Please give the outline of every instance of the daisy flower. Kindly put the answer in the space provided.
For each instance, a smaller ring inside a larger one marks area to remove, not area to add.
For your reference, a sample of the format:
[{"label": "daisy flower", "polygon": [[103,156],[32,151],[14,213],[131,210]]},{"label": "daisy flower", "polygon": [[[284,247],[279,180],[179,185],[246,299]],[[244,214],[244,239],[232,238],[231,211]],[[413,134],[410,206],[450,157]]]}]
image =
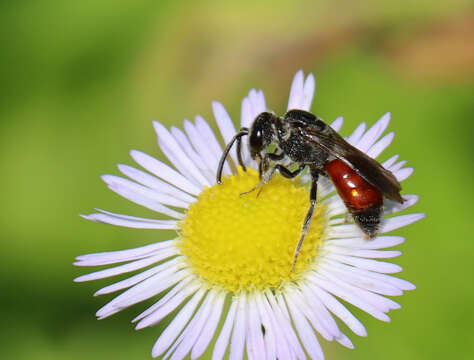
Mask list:
[{"label": "daisy flower", "polygon": [[[383,223],[378,237],[370,241],[365,240],[356,224],[345,222],[346,209],[331,182],[323,178],[319,180],[317,208],[294,272],[291,271],[294,251],[309,202],[307,173],[292,181],[277,174],[259,194],[238,195],[258,184],[258,173],[246,147],[243,156],[247,171],[236,169],[237,155],[234,148],[223,170],[224,177],[221,185],[216,185],[216,171],[223,149],[215,133],[200,115],[194,121],[184,120],[184,131],[174,127],[169,130],[159,122],[154,123],[160,149],[172,165],[167,164],[137,150],[131,150],[131,158],[145,170],[119,164],[119,171],[128,178],[108,174],[102,177],[110,189],[125,198],[167,217],[163,219],[142,218],[101,210],[83,217],[93,221],[132,228],[177,230],[175,238],[132,249],[77,256],[76,266],[119,265],[78,277],[77,282],[101,279],[136,271],[133,276],[98,290],[95,295],[123,292],[97,311],[97,318],[103,319],[145,300],[157,297],[157,302],[133,319],[137,329],[153,326],[179,309],[153,346],[152,356],[167,359],[200,358],[212,342],[212,359],[243,359],[246,351],[248,359],[324,359],[319,338],[337,342],[348,348],[354,348],[351,341],[341,328],[342,324],[358,336],[367,336],[366,328],[351,312],[345,304],[350,304],[385,322],[390,320],[386,313],[401,306],[386,296],[401,296],[403,291],[416,289],[410,282],[388,275],[402,271],[400,265],[378,260],[397,257],[402,252],[394,250],[380,250],[402,244],[404,237],[383,235],[423,218],[423,214],[392,215],[412,206],[418,199],[416,195],[403,195],[406,201],[402,204],[385,200]],[[395,134],[391,132],[382,137],[391,118],[388,112],[367,130],[365,123],[360,124],[346,140],[375,159],[389,146]],[[311,73],[306,79],[300,70],[295,76],[291,86],[288,109],[310,110],[316,81]],[[263,92],[252,89],[242,102],[241,127],[248,127],[258,114],[268,110]],[[224,143],[228,143],[237,132],[223,105],[214,101],[212,109]],[[382,164],[401,182],[414,172],[394,155]],[[342,126],[343,120],[340,116],[330,125],[338,132]]]}]

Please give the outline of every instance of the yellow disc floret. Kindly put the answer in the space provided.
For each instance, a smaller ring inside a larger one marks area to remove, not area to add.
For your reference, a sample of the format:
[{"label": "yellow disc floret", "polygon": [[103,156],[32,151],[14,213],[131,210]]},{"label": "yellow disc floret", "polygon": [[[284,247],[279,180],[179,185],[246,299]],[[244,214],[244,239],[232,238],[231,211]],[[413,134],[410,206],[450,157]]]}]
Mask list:
[{"label": "yellow disc floret", "polygon": [[259,181],[257,171],[248,168],[246,173],[239,168],[239,173],[224,179],[222,184],[206,188],[189,208],[185,218],[180,224],[180,237],[179,246],[192,268],[200,277],[211,285],[220,286],[232,292],[255,289],[277,288],[287,281],[296,280],[301,272],[308,269],[310,263],[315,257],[324,234],[325,223],[324,208],[318,203],[311,225],[300,254],[294,272],[291,271],[295,247],[300,237],[303,220],[309,207],[309,196],[307,188],[300,186],[276,173],[270,182],[259,189],[244,195],[239,195],[253,188]]}]

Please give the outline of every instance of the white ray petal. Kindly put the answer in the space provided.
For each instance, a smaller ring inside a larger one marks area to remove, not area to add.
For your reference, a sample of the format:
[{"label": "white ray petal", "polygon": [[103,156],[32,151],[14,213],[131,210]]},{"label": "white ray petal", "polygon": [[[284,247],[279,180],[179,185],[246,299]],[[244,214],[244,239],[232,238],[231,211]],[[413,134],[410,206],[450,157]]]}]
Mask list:
[{"label": "white ray petal", "polygon": [[[286,303],[291,314],[291,317],[300,339],[304,346],[311,359],[324,359],[324,355],[318,340],[313,331],[310,325],[296,304],[293,304],[288,297],[285,297]],[[283,307],[283,299],[281,302]]]},{"label": "white ray petal", "polygon": [[212,356],[212,360],[221,360],[223,357],[227,349],[229,343],[229,339],[234,325],[234,321],[237,309],[237,305],[239,301],[235,296],[232,300],[231,305],[227,314],[227,316],[218,338],[215,344]]},{"label": "white ray petal", "polygon": [[248,97],[244,97],[242,101],[241,110],[241,127],[245,127],[249,128],[252,123],[254,119],[254,112],[249,98]]},{"label": "white ray petal", "polygon": [[396,162],[399,156],[400,155],[396,154],[384,162],[383,161],[382,166],[388,169]]},{"label": "white ray petal", "polygon": [[192,349],[191,354],[191,359],[199,359],[206,349],[213,338],[222,313],[224,303],[226,295],[225,293],[219,293],[217,296],[216,302],[214,303],[212,311],[208,319],[201,332]]},{"label": "white ray petal", "polygon": [[302,70],[299,70],[295,75],[292,82],[290,90],[289,99],[287,110],[297,109],[301,109],[303,104],[304,94],[304,74]]},{"label": "white ray petal", "polygon": [[264,300],[262,295],[258,290],[254,295],[255,305],[259,313],[259,315],[263,328],[264,326],[265,332],[263,338],[265,350],[265,359],[269,360],[273,360],[277,358],[276,344],[275,339],[275,334],[277,331],[273,325],[270,317],[263,303]]},{"label": "white ray petal", "polygon": [[254,294],[250,294],[248,299],[247,322],[247,352],[249,359],[262,359],[262,360],[266,358],[264,342],[261,327],[262,325]]},{"label": "white ray petal", "polygon": [[299,309],[301,312],[311,324],[314,329],[327,341],[332,341],[335,337],[328,331],[330,330],[326,329],[321,320],[314,310],[313,307],[315,306],[309,306],[306,301],[303,300],[302,295],[295,289],[288,289],[285,293],[285,298],[289,307],[293,306]]},{"label": "white ray petal", "polygon": [[[328,223],[329,226],[334,226],[338,225],[346,223],[345,222],[345,218],[343,217],[337,217],[337,213],[335,216],[336,217],[331,218]],[[338,215],[342,215],[342,212],[341,214]]]},{"label": "white ray petal", "polygon": [[[228,144],[236,133],[236,130],[232,121],[229,115],[222,104],[216,101],[212,101],[212,107],[213,111],[216,122],[221,133],[225,143]],[[237,164],[237,158],[235,149],[230,151],[229,155],[230,155],[235,164]]]},{"label": "white ray petal", "polygon": [[211,289],[203,301],[203,302],[186,328],[173,345],[168,352],[169,354],[173,353],[170,360],[180,360],[185,358],[192,348],[199,336],[216,302],[217,295],[217,291]]},{"label": "white ray petal", "polygon": [[[416,214],[401,215],[389,218],[384,218],[382,222],[380,230],[380,234],[386,233],[405,226],[424,218],[425,214],[414,213]],[[354,224],[345,224],[331,227],[328,231],[328,238],[345,238],[360,237],[362,234],[361,230]]]},{"label": "white ray petal", "polygon": [[266,107],[265,99],[262,91],[260,90],[258,91],[252,88],[249,92],[248,98],[250,102],[252,114],[253,119],[254,118],[259,114],[267,110]]},{"label": "white ray petal", "polygon": [[300,283],[300,288],[303,295],[303,298],[307,305],[311,308],[318,319],[324,327],[334,338],[338,338],[341,334],[341,332],[335,320],[327,308],[323,303],[318,296],[312,289],[308,282]]},{"label": "white ray petal", "polygon": [[82,282],[106,278],[134,271],[148,266],[163,260],[169,257],[177,255],[180,251],[177,249],[169,248],[159,252],[152,256],[121,265],[115,267],[102,270],[85,275],[80,276],[73,280],[76,282]]},{"label": "white ray petal", "polygon": [[167,165],[160,161],[142,152],[135,150],[131,150],[130,154],[133,159],[141,166],[148,171],[156,176],[177,187],[193,195],[199,195],[202,189],[191,182],[182,175]]},{"label": "white ray petal", "polygon": [[311,72],[307,77],[304,83],[303,90],[303,100],[301,104],[301,109],[308,111],[311,109],[311,105],[313,101],[316,85],[314,76]]},{"label": "white ray petal", "polygon": [[401,182],[407,179],[414,171],[414,169],[410,167],[406,167],[408,168],[405,168],[395,171],[394,174],[398,181]]},{"label": "white ray petal", "polygon": [[[199,132],[199,133],[203,138],[203,140],[208,147],[209,147],[211,152],[214,156],[216,164],[218,163],[223,151],[217,139],[215,134],[207,122],[204,118],[199,115],[195,117],[195,124],[196,128]],[[229,167],[228,164],[225,164],[223,170],[223,174],[226,175],[232,174]]]},{"label": "white ray petal", "polygon": [[[157,219],[153,219],[137,217],[123,214],[120,214],[108,211],[99,208],[95,208],[93,209],[103,214],[109,215],[120,219],[141,221],[153,223],[159,223],[168,220]],[[183,214],[179,213],[181,219],[183,216]]]},{"label": "white ray petal", "polygon": [[257,91],[257,95],[258,99],[257,106],[255,106],[256,111],[260,113],[261,112],[263,112],[267,110],[267,107],[265,98],[263,90],[261,90],[261,89]]},{"label": "white ray petal", "polygon": [[[177,294],[184,289],[188,289],[193,286],[187,284],[194,280],[194,285],[198,285],[194,276],[190,276],[185,278],[181,281],[175,286],[173,287],[158,301],[143,312],[137,316],[132,320],[132,324],[144,318],[163,306],[169,301]],[[194,287],[197,289],[199,286]]]},{"label": "white ray petal", "polygon": [[337,132],[341,130],[344,120],[345,119],[341,116],[338,116],[330,125],[330,127]]},{"label": "white ray petal", "polygon": [[333,226],[328,229],[328,232],[327,237],[330,239],[359,237],[364,236],[362,232],[356,225],[352,224],[342,224],[344,225]]},{"label": "white ray petal", "polygon": [[162,124],[156,121],[153,124],[158,137],[158,143],[160,147],[164,147],[166,150],[165,154],[182,173],[185,173],[181,170],[186,170],[187,173],[201,185],[210,185],[208,179],[206,179],[202,173],[202,170],[205,166],[201,158],[195,152],[186,136],[181,130],[175,127],[171,127],[171,132]]},{"label": "white ray petal", "polygon": [[153,347],[152,352],[152,357],[157,357],[164,353],[173,342],[179,334],[189,321],[200,301],[207,291],[208,290],[203,289],[199,289],[193,296],[179,312],[173,319],[171,323],[167,326],[158,339]]},{"label": "white ray petal", "polygon": [[206,168],[214,173],[215,173],[218,165],[218,159],[213,152],[210,146],[205,142],[204,138],[197,128],[188,120],[184,120],[184,128],[189,139],[199,155],[206,165]]},{"label": "white ray petal", "polygon": [[118,167],[121,172],[125,175],[143,185],[147,187],[155,190],[162,193],[167,194],[188,204],[189,204],[195,201],[195,197],[192,196],[165,182],[155,177],[133,167],[127,165],[119,164]]},{"label": "white ray petal", "polygon": [[[332,193],[336,191],[335,188],[332,183],[328,178],[320,176],[318,180],[318,198],[321,199],[325,198],[327,196]],[[312,179],[308,173],[307,175],[303,175],[302,178],[306,176],[307,176],[307,178],[305,182],[310,183],[308,182]]]},{"label": "white ray petal", "polygon": [[420,220],[425,217],[425,214],[419,213],[412,213],[414,214],[401,215],[389,218],[383,219],[386,220],[382,223],[382,227],[379,233],[384,233],[392,231],[399,228],[404,227],[415,222]]},{"label": "white ray petal", "polygon": [[366,123],[364,122],[360,123],[353,132],[346,140],[348,142],[352,145],[355,146],[355,144],[357,144],[361,138],[363,133],[365,132],[366,127]]},{"label": "white ray petal", "polygon": [[136,195],[141,198],[144,198],[158,202],[161,204],[169,205],[177,207],[186,208],[189,206],[189,202],[186,202],[169,195],[156,191],[144,186],[123,178],[113,175],[104,175],[100,178],[112,189],[116,189],[124,193],[129,194]]},{"label": "white ray petal", "polygon": [[105,265],[138,259],[150,256],[163,249],[174,248],[176,241],[174,240],[167,240],[144,246],[130,249],[106,252],[95,253],[77,256],[76,258],[77,262],[73,265],[80,266],[92,266]]},{"label": "white ray petal", "polygon": [[350,349],[354,349],[354,346],[350,339],[345,335],[346,334],[341,333],[340,337],[334,339],[337,341],[337,342],[346,347]]},{"label": "white ray petal", "polygon": [[186,166],[182,164],[178,158],[173,152],[167,145],[166,143],[158,141],[158,144],[162,152],[169,161],[179,172],[181,174],[187,179],[202,190],[205,186],[195,178],[192,173]]},{"label": "white ray petal", "polygon": [[162,297],[160,300],[132,320],[133,323],[138,322],[135,328],[137,330],[152,326],[158,323],[179,306],[186,301],[188,297],[194,294],[197,290],[201,288],[200,283],[192,276],[188,276],[182,280]]},{"label": "white ray petal", "polygon": [[343,201],[340,196],[336,194],[323,200],[322,202],[327,206],[327,217],[330,218],[347,213],[347,209]]},{"label": "white ray petal", "polygon": [[386,313],[392,310],[399,309],[402,307],[397,303],[390,299],[372,292],[353,286],[348,280],[341,277],[338,277],[333,273],[322,268],[318,269],[318,273],[330,281],[337,284],[337,285],[353,296],[358,298],[370,304],[380,311]]},{"label": "white ray petal", "polygon": [[329,246],[325,246],[325,249],[334,253],[342,255],[347,255],[364,258],[392,258],[397,257],[401,255],[401,251],[395,250],[388,251],[374,250],[357,249],[353,249],[346,247],[342,247],[327,245]]},{"label": "white ray petal", "polygon": [[239,301],[238,301],[236,317],[231,340],[230,347],[229,360],[241,360],[243,357],[246,335],[246,321],[248,308],[247,305],[247,297],[245,293],[239,294]]},{"label": "white ray petal", "polygon": [[407,162],[406,160],[402,160],[402,161],[397,162],[389,167],[387,169],[393,172],[394,172],[402,168]]},{"label": "white ray petal", "polygon": [[[284,359],[292,359],[292,353],[289,346],[284,332],[281,328],[276,316],[265,295],[259,294],[257,298],[257,302],[262,306],[269,320],[269,326],[270,326],[275,339],[275,351],[277,355],[277,358]],[[269,355],[270,351],[266,353]]]},{"label": "white ray petal", "polygon": [[388,285],[391,285],[403,291],[408,290],[413,290],[417,287],[411,283],[405,280],[397,278],[392,276],[363,269],[351,266],[334,261],[329,260],[325,258],[325,263],[329,265],[333,268],[335,268],[353,273],[360,277],[365,277],[372,278],[385,283]]},{"label": "white ray petal", "polygon": [[253,109],[257,116],[260,112],[264,112],[268,110],[267,108],[265,96],[263,90],[259,89],[258,91],[257,89],[255,96],[252,96],[251,100]]},{"label": "white ray petal", "polygon": [[259,113],[260,115],[261,111],[258,111],[257,108],[258,104],[256,103],[258,102],[257,95],[257,90],[251,88],[247,97],[249,99],[250,103],[250,108],[252,112],[252,117],[255,118]]},{"label": "white ray petal", "polygon": [[361,237],[345,239],[339,239],[329,240],[325,242],[324,246],[334,246],[347,247],[359,249],[378,249],[392,247],[403,243],[405,239],[403,237],[391,236],[379,236],[374,239],[369,241],[365,240]]},{"label": "white ray petal", "polygon": [[366,152],[377,140],[385,130],[388,125],[390,121],[391,114],[388,112],[381,117],[361,138],[358,142],[356,146],[360,151]]},{"label": "white ray petal", "polygon": [[108,185],[108,188],[119,195],[132,202],[154,211],[168,216],[176,219],[180,219],[184,217],[183,214],[170,208],[156,200],[152,199],[148,196],[141,194],[136,191],[121,185],[117,184]]},{"label": "white ray petal", "polygon": [[382,273],[396,273],[402,271],[401,266],[391,263],[374,260],[355,257],[344,255],[340,255],[332,253],[327,253],[326,257],[335,261],[354,266],[367,270]]},{"label": "white ray petal", "polygon": [[[249,128],[253,122],[256,117],[262,112],[267,111],[265,98],[262,90],[257,91],[254,89],[250,89],[248,96],[244,98],[242,102],[241,115],[241,127],[245,127]],[[244,163],[249,165],[255,168],[255,162],[251,159],[250,154],[248,148],[248,137],[241,138],[243,142],[242,151],[242,156]]]},{"label": "white ray petal", "polygon": [[[208,167],[205,162],[200,155],[193,146],[188,137],[189,135],[186,134],[180,129],[175,126],[170,127],[170,132],[180,147],[188,157],[194,164],[199,170],[208,169]],[[190,123],[188,119],[184,119],[183,124]]]},{"label": "white ray petal", "polygon": [[152,276],[173,266],[176,266],[176,270],[180,269],[185,267],[186,265],[182,257],[180,257],[167,261],[164,263],[137,274],[131,277],[118,282],[107,286],[95,292],[93,296],[97,296],[114,292],[124,289],[128,288]]},{"label": "white ray petal", "polygon": [[185,153],[165,126],[155,120],[153,124],[158,137],[158,144],[163,152],[173,164],[181,173],[186,174],[198,184],[202,186],[210,186],[209,182],[191,160]]},{"label": "white ray petal", "polygon": [[[391,296],[401,296],[403,291],[385,281],[384,277],[389,277],[386,275],[373,273],[342,264],[334,265],[336,263],[329,261],[320,262],[319,267],[329,271],[339,278],[345,279],[352,284],[358,287],[384,295]],[[378,277],[370,274],[380,275]]]},{"label": "white ray petal", "polygon": [[390,145],[393,140],[394,136],[394,132],[390,132],[372,146],[370,148],[367,152],[366,154],[371,157],[375,159],[376,158]]},{"label": "white ray petal", "polygon": [[418,203],[417,202],[419,198],[417,195],[410,195],[412,194],[405,195],[405,194],[401,197],[405,200],[403,204],[401,204],[397,202],[386,199],[385,198],[384,205],[384,214],[386,215],[396,213],[404,210],[410,207],[416,203]]},{"label": "white ray petal", "polygon": [[259,106],[258,111],[266,111],[267,109],[267,103],[265,99],[265,95],[261,89],[257,91],[257,93],[259,101]]},{"label": "white ray petal", "polygon": [[327,292],[317,285],[307,284],[307,285],[318,297],[328,309],[351,329],[355,334],[363,337],[367,336],[367,331],[363,325],[347,308],[328,292]]},{"label": "white ray petal", "polygon": [[188,138],[181,130],[176,127],[171,127],[171,133],[172,135],[188,157],[195,165],[199,170],[202,175],[208,182],[208,183],[212,184],[214,180],[213,176],[213,172],[210,167],[205,160],[200,155],[195,149]]},{"label": "white ray petal", "polygon": [[184,278],[189,275],[189,271],[183,270],[176,272],[176,268],[172,267],[154,275],[129,289],[124,292],[115,298],[96,312],[96,316],[102,319],[118,312],[130,306],[154,296],[165,290]]},{"label": "white ray petal", "polygon": [[97,222],[126,227],[132,228],[149,229],[170,229],[174,230],[178,229],[177,221],[171,220],[155,220],[139,218],[135,220],[124,219],[118,216],[99,213],[95,213],[87,215],[81,215],[83,218]]},{"label": "white ray petal", "polygon": [[324,278],[319,275],[315,275],[307,278],[311,281],[316,285],[331,293],[347,302],[357,307],[371,315],[377,319],[382,321],[389,322],[390,318],[384,313],[371,304],[363,300],[359,297],[335,283]]},{"label": "white ray petal", "polygon": [[277,301],[274,295],[268,290],[264,292],[270,304],[277,323],[280,327],[288,343],[290,351],[295,354],[295,358],[302,360],[306,359],[305,354],[291,323],[291,320],[289,315],[285,304],[280,305]]}]

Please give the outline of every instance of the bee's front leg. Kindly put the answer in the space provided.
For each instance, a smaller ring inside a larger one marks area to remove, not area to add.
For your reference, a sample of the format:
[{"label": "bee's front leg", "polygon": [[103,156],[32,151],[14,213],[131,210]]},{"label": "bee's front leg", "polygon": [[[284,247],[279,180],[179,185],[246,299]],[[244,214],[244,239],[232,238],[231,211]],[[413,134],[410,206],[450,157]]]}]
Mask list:
[{"label": "bee's front leg", "polygon": [[[248,194],[263,186],[265,184],[269,182],[273,176],[277,167],[276,165],[271,165],[273,166],[269,167],[263,171],[262,172],[261,174],[259,183],[254,187],[248,191],[241,193],[240,196]],[[257,195],[258,196],[259,192]]]},{"label": "bee's front leg", "polygon": [[259,174],[260,182],[254,187],[248,191],[241,193],[240,196],[250,193],[261,187],[270,181],[274,174],[276,169],[280,166],[277,162],[280,161],[284,158],[284,154],[266,153],[263,158],[259,155],[257,158],[259,170]]}]

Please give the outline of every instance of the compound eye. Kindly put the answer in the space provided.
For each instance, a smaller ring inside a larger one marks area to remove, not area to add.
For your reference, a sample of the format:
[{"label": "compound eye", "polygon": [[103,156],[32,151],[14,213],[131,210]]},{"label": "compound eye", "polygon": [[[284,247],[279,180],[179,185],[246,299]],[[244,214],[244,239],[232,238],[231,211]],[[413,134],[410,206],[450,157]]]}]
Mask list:
[{"label": "compound eye", "polygon": [[261,128],[254,128],[249,137],[249,142],[250,148],[252,153],[258,153],[262,150],[263,146],[263,132]]},{"label": "compound eye", "polygon": [[272,139],[272,135],[271,120],[273,116],[272,114],[267,112],[263,112],[258,115],[254,121],[251,127],[249,135],[249,145],[251,153],[260,153],[270,143]]}]

